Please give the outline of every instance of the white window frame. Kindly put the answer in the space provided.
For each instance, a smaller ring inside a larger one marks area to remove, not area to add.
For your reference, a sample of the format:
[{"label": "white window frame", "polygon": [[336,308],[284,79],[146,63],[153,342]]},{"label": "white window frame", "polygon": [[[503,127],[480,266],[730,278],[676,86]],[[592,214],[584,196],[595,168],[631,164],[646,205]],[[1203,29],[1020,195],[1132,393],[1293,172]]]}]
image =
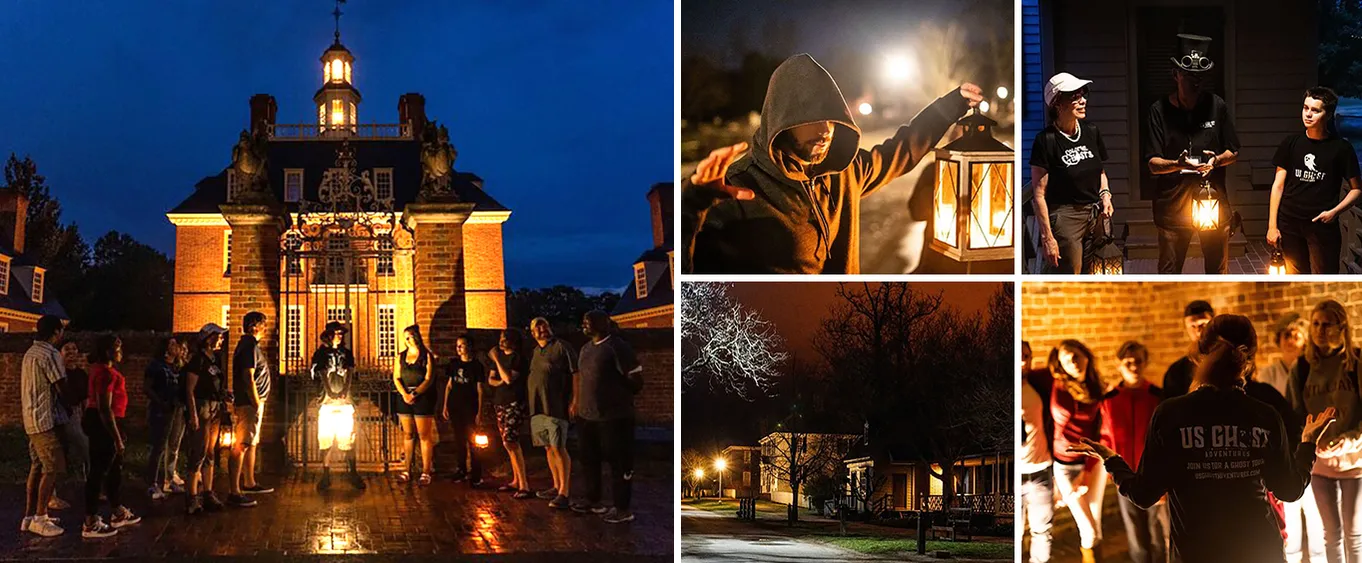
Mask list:
[{"label": "white window frame", "polygon": [[39,267],[35,267],[33,274],[31,298],[35,303],[42,304],[45,291],[45,269]]},{"label": "white window frame", "polygon": [[221,326],[226,329],[230,327],[230,305],[221,305]]},{"label": "white window frame", "polygon": [[232,233],[231,229],[226,229],[224,232],[223,258],[224,270],[224,277],[230,276],[231,260],[231,253]]},{"label": "white window frame", "polygon": [[0,295],[8,295],[9,283],[11,268],[11,257],[4,255],[0,255]]},{"label": "white window frame", "polygon": [[[381,200],[390,199],[394,197],[393,168],[374,168],[374,185],[377,198]],[[386,178],[387,189],[385,190],[383,186],[382,178]]]},{"label": "white window frame", "polygon": [[[289,203],[295,203],[300,201],[302,196],[304,183],[304,169],[294,168],[289,168],[284,170],[284,191],[285,201]],[[296,185],[291,185],[290,178],[296,178]]]},{"label": "white window frame", "polygon": [[[302,276],[301,258],[296,257],[291,259],[286,252],[285,257],[284,275],[289,276]],[[302,249],[302,244],[301,235],[296,231],[291,230],[285,234],[285,243],[286,249],[297,251]]]},{"label": "white window frame", "polygon": [[642,262],[634,264],[634,283],[636,291],[636,295],[637,299],[643,299],[647,297],[648,293],[648,280],[646,264]]},{"label": "white window frame", "polygon": [[396,306],[389,304],[379,304],[378,308],[377,323],[377,350],[380,358],[394,358],[397,354],[397,335]]},{"label": "white window frame", "polygon": [[[327,305],[327,323],[334,322],[343,322],[348,328],[352,328],[351,325],[353,317],[351,308],[344,305]],[[335,313],[339,311],[344,311],[343,316]]]},{"label": "white window frame", "polygon": [[381,237],[376,244],[379,253],[375,260],[375,275],[387,277],[395,276],[395,263],[393,254],[394,244],[391,238],[385,237]]},{"label": "white window frame", "polygon": [[287,305],[284,330],[285,359],[300,359],[302,355],[304,324],[304,305]]}]

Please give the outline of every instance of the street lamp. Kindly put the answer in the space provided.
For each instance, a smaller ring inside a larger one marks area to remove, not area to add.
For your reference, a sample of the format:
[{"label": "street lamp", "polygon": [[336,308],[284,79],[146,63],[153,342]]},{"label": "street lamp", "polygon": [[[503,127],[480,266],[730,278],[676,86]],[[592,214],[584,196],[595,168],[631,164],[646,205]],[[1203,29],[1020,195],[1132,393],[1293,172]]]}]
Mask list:
[{"label": "street lamp", "polygon": [[858,105],[858,110],[861,115],[868,115],[872,113],[873,109],[872,105],[867,102],[863,102]]},{"label": "street lamp", "polygon": [[721,500],[724,496],[723,492],[722,481],[723,473],[727,466],[725,458],[720,457],[715,460],[715,466],[718,472],[719,496]]},{"label": "street lamp", "polygon": [[702,481],[705,475],[704,469],[698,467],[693,470],[693,477],[697,484],[702,484]]},{"label": "street lamp", "polygon": [[891,84],[901,84],[913,80],[917,73],[917,66],[915,61],[910,57],[904,54],[893,54],[886,58],[884,69],[884,75],[887,81]]}]

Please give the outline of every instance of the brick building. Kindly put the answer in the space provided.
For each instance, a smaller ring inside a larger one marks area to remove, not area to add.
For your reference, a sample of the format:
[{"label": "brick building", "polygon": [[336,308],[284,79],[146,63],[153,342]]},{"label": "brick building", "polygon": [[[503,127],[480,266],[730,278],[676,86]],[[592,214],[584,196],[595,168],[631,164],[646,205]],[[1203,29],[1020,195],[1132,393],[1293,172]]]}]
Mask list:
[{"label": "brick building", "polygon": [[[506,295],[501,228],[511,211],[486,192],[478,175],[452,169],[456,154],[444,129],[425,115],[425,97],[415,92],[398,97],[396,124],[362,124],[358,118],[362,97],[351,78],[355,57],[340,41],[340,33],[321,56],[321,85],[314,95],[316,121],[297,124],[277,123],[275,99],[260,93],[249,100],[249,129],[243,132],[231,165],[199,181],[192,194],[166,214],[177,230],[173,331],[190,332],[211,321],[234,329],[248,310],[261,310],[269,317],[265,346],[279,353],[282,374],[296,371],[315,346],[317,335],[329,320],[352,324],[351,344],[361,365],[388,366],[401,346],[400,329],[416,322],[438,354],[452,354],[453,337],[466,330],[506,327]],[[264,173],[252,173],[251,148],[259,146]],[[443,163],[430,160],[442,150],[448,156]]]},{"label": "brick building", "polygon": [[38,319],[50,313],[66,319],[66,314],[60,303],[46,292],[47,272],[43,265],[36,263],[25,253],[27,197],[15,190],[0,188],[0,332],[35,332]]},{"label": "brick building", "polygon": [[659,183],[652,186],[647,196],[649,202],[654,246],[635,259],[631,283],[624,289],[620,300],[611,312],[612,318],[621,328],[669,328],[673,326],[675,286],[673,228],[673,183]]}]

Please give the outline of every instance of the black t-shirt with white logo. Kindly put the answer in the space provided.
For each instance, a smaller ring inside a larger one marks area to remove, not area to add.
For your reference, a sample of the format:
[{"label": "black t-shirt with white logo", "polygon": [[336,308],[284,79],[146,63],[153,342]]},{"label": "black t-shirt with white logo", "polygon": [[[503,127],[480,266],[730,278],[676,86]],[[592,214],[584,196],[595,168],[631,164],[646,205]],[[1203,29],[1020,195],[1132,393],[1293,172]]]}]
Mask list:
[{"label": "black t-shirt with white logo", "polygon": [[[1151,106],[1145,132],[1143,152],[1143,164],[1155,157],[1176,161],[1182,152],[1186,151],[1191,158],[1206,159],[1205,150],[1220,154],[1227,150],[1238,153],[1240,144],[1227,104],[1220,96],[1205,92],[1191,111],[1176,106],[1164,95]],[[1198,173],[1175,173],[1153,176],[1158,189],[1153,207],[1156,226],[1167,228],[1184,228],[1192,226],[1191,203],[1202,186],[1203,179]],[[1226,196],[1226,167],[1217,167],[1205,178],[1222,199]],[[1222,221],[1227,220],[1229,213],[1228,205],[1221,205]]]},{"label": "black t-shirt with white logo", "polygon": [[1035,137],[1031,154],[1030,164],[1047,170],[1046,202],[1052,210],[1055,206],[1075,204],[1084,205],[1099,203],[1103,163],[1107,158],[1106,148],[1097,126],[1080,120],[1076,139],[1070,139],[1053,125],[1047,127]]},{"label": "black t-shirt with white logo", "polygon": [[1346,181],[1359,176],[1359,164],[1357,155],[1350,142],[1336,135],[1332,135],[1322,140],[1315,140],[1302,133],[1288,136],[1278,148],[1273,159],[1273,165],[1286,171],[1284,190],[1279,209],[1280,215],[1295,219],[1309,221],[1323,212],[1333,208],[1341,201],[1341,189]]}]

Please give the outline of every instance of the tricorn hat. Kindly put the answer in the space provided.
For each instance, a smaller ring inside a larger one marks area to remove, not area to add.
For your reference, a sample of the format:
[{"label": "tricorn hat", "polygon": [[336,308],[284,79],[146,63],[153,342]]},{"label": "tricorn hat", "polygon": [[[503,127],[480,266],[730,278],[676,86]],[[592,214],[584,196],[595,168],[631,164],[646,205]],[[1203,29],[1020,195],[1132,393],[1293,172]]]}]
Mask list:
[{"label": "tricorn hat", "polygon": [[319,335],[321,340],[326,341],[330,341],[335,333],[348,333],[348,328],[343,323],[336,321],[331,321],[326,324],[323,332]]},{"label": "tricorn hat", "polygon": [[1177,34],[1179,43],[1178,56],[1171,58],[1172,62],[1178,67],[1187,72],[1203,72],[1211,70],[1214,66],[1214,62],[1208,57],[1210,45],[1212,39],[1204,36],[1188,34]]}]

